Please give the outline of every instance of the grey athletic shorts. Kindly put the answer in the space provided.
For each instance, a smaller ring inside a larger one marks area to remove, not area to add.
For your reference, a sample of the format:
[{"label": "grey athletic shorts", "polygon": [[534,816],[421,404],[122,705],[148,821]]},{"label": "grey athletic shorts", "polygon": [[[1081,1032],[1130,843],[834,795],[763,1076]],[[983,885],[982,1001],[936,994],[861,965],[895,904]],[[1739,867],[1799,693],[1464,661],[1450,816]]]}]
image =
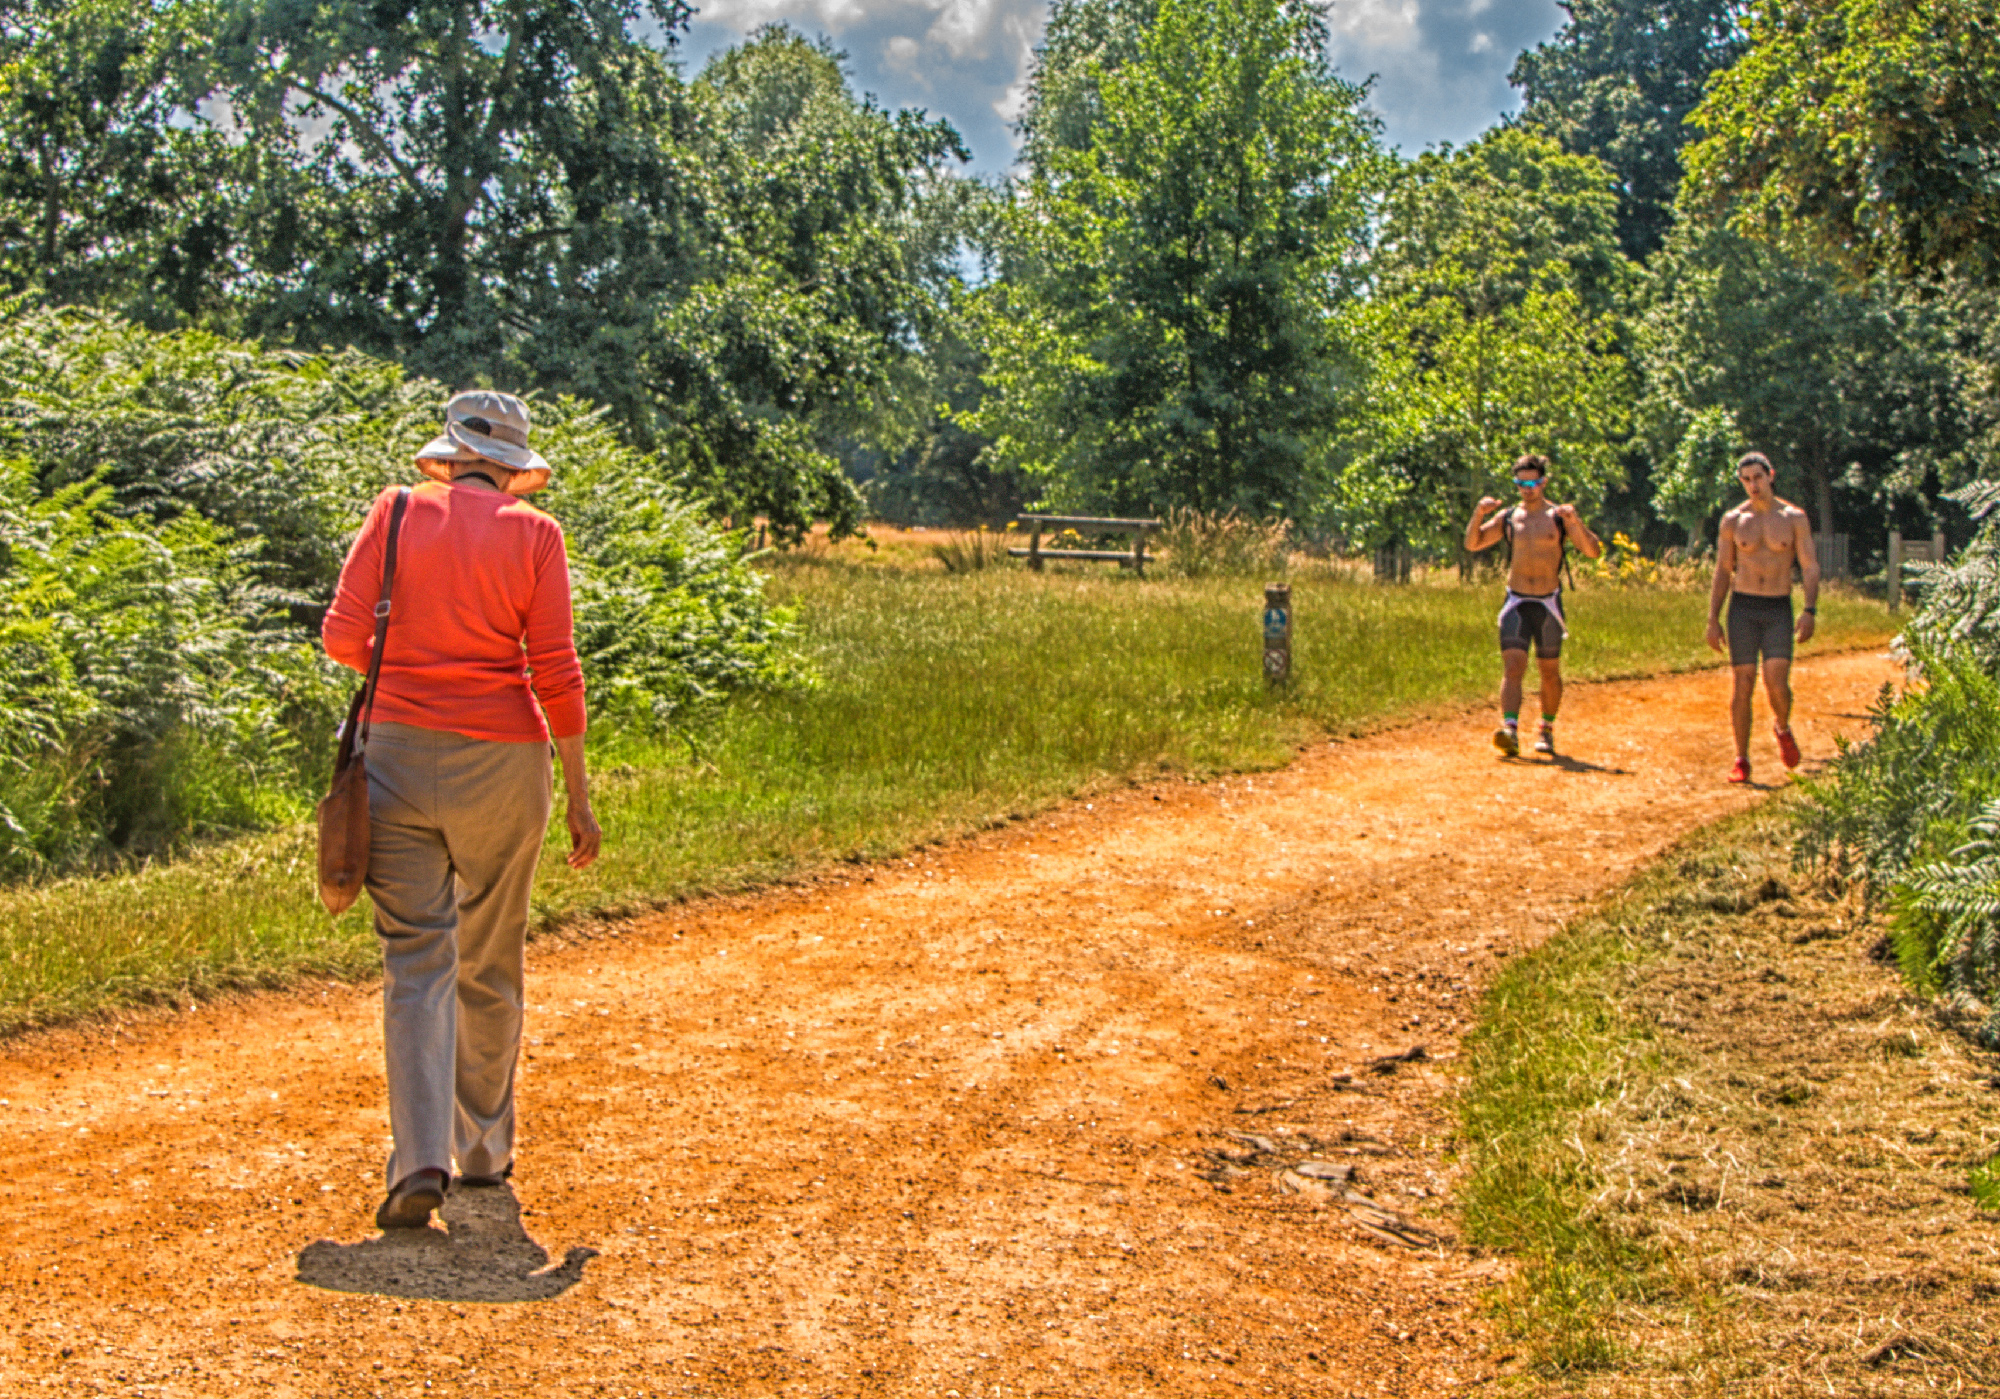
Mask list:
[{"label": "grey athletic shorts", "polygon": [[1760,652],[1764,660],[1779,659],[1792,660],[1794,652],[1794,623],[1791,595],[1769,596],[1731,593],[1726,626],[1732,666],[1757,665]]}]

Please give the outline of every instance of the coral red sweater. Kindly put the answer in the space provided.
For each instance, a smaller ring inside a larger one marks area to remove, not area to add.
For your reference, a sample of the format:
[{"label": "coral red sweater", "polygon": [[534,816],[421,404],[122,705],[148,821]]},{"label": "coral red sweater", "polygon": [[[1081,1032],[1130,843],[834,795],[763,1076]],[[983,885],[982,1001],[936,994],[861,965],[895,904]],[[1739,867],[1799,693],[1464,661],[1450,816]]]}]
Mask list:
[{"label": "coral red sweater", "polygon": [[[389,627],[373,719],[500,741],[539,741],[582,734],[586,727],[584,684],[573,641],[570,585],[561,527],[552,517],[477,480],[415,486],[401,529]],[[373,651],[374,609],[380,595],[383,550],[395,496],[394,488],[379,497],[344,563],[334,602],[323,620],[322,637],[331,658],[365,674]]]}]

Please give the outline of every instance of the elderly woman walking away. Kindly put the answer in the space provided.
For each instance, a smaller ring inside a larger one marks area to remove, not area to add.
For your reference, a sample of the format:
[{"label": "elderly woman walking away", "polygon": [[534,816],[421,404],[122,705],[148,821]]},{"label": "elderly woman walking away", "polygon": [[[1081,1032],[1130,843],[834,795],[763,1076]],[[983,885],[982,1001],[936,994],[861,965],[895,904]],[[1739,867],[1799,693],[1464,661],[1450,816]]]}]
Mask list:
[{"label": "elderly woman walking away", "polygon": [[515,1129],[514,1079],[522,1026],[524,954],[531,886],[552,803],[551,738],[562,762],[574,869],[594,860],[601,838],[586,792],[584,685],[573,642],[570,588],[561,527],[519,498],[547,484],[549,465],[528,447],[529,414],[519,398],[469,391],[449,400],[444,435],[420,451],[416,466],[434,481],[378,498],[345,562],[322,636],[332,658],[366,674],[373,654],[386,551],[394,561],[389,616],[366,756],[371,830],[367,879],[384,952],[385,1053],[393,1144],[378,1227],[424,1227],[445,1198],[455,1157],[461,1186],[498,1186],[512,1171]]}]

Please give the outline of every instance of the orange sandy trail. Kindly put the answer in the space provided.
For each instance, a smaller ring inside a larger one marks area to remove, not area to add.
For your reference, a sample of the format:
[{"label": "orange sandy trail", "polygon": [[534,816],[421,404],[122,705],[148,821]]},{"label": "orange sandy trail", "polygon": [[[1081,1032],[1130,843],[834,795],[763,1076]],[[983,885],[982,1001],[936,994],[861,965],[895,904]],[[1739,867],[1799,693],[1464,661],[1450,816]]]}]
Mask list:
[{"label": "orange sandy trail", "polygon": [[[455,1194],[443,1230],[383,1239],[370,1227],[386,1133],[375,993],[341,985],[15,1042],[0,1057],[0,1280],[15,1306],[0,1343],[0,1393],[413,1394],[1448,1395],[1496,1370],[1472,1301],[1500,1267],[1454,1244],[1443,1157],[1450,1065],[1422,1065],[1340,1092],[1331,1075],[1417,1041],[1447,1061],[1493,959],[1524,946],[1688,829],[1756,799],[1721,780],[1729,757],[1723,674],[1572,688],[1563,724],[1566,767],[1497,762],[1483,712],[1311,750],[1275,775],[1138,789],[805,889],[698,905],[533,956],[520,1166],[514,1189]],[[1339,1208],[1276,1193],[1268,1164],[1222,1192],[1194,1174],[1229,1129],[1269,1135],[1284,1154],[1357,1164],[1368,1197],[1447,1236],[1427,1253],[1383,1243]],[[1802,663],[1797,731],[1813,760],[1854,731],[1891,664],[1855,653]],[[1753,755],[1764,775],[1779,772],[1766,731]]]}]

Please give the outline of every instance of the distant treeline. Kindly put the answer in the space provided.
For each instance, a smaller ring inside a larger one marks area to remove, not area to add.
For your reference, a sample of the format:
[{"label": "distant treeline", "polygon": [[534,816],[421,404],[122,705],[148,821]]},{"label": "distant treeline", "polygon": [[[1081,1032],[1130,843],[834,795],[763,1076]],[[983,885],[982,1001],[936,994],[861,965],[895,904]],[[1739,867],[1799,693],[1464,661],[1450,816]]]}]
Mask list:
[{"label": "distant treeline", "polygon": [[1550,453],[1561,493],[1655,544],[1705,538],[1740,448],[1763,449],[1820,528],[1847,531],[1866,560],[1886,528],[1965,530],[1946,493],[1975,474],[1994,440],[1995,303],[1977,254],[1987,195],[1962,172],[1992,122],[1980,4],[1810,6],[1767,0],[1747,17],[1735,0],[1577,0],[1561,33],[1516,62],[1524,110],[1468,145],[1402,158],[1384,149],[1363,89],[1328,66],[1321,10],[1306,0],[1057,0],[1032,73],[1018,171],[997,186],[968,179],[950,126],[855,95],[836,52],[775,26],[687,74],[668,43],[692,12],[677,0],[351,6],[334,0],[40,0],[0,20],[0,282],[30,303],[99,307],[155,329],[202,327],[280,347],[363,351],[456,386],[483,382],[588,399],[713,516],[767,520],[782,542],[820,518],[849,529],[866,509],[931,523],[1003,519],[1026,501],[1087,511],[1241,510],[1359,549],[1398,541],[1444,553],[1472,502],[1520,450]]}]

